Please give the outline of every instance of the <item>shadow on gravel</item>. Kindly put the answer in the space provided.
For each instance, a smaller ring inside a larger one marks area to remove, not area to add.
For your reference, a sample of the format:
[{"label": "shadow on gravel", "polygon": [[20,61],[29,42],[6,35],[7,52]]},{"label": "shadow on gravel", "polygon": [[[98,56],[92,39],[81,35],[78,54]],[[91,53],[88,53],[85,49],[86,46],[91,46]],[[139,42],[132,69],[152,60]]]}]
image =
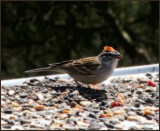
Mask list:
[{"label": "shadow on gravel", "polygon": [[[70,90],[70,95],[68,96],[73,97],[72,94],[73,93],[77,91],[78,91],[78,94],[83,97],[89,100],[94,100],[98,102],[103,100],[106,99],[107,99],[107,93],[106,95],[107,91],[105,90],[103,90],[99,89],[101,90],[96,90],[89,87],[85,87],[81,86],[77,85],[79,86],[60,86],[53,89],[58,92],[63,92],[67,90],[67,89]],[[73,94],[73,95],[77,95],[75,94],[77,93]]]}]

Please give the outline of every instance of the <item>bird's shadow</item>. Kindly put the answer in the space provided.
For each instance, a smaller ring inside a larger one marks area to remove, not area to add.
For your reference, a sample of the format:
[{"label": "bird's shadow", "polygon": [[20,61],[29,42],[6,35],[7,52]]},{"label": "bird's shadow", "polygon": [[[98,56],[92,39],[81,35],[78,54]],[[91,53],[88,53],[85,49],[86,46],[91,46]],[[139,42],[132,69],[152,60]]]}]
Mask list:
[{"label": "bird's shadow", "polygon": [[78,94],[83,97],[89,100],[94,100],[98,102],[103,100],[107,99],[107,92],[106,90],[98,89],[100,90],[93,89],[89,87],[87,87],[80,85],[76,85],[72,86],[69,85],[65,86],[60,86],[53,89],[56,90],[58,92],[65,92],[67,89],[71,91],[70,92],[78,91]]}]

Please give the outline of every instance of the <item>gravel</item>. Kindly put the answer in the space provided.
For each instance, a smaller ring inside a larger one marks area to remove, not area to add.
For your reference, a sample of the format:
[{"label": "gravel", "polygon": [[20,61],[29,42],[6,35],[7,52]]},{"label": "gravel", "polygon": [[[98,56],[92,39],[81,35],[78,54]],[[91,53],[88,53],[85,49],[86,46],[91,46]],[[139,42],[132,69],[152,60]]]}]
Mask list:
[{"label": "gravel", "polygon": [[40,81],[36,79],[33,79],[28,82],[27,81],[20,85],[8,87],[1,86],[1,129],[4,130],[70,130],[114,130],[118,129],[123,130],[159,130],[159,74],[153,74],[148,72],[142,77],[134,77],[134,75],[115,78],[111,79],[108,85],[102,84],[98,84],[99,90],[96,90],[89,86],[85,84],[78,85],[71,80],[58,78],[52,79],[45,77],[45,81]]}]

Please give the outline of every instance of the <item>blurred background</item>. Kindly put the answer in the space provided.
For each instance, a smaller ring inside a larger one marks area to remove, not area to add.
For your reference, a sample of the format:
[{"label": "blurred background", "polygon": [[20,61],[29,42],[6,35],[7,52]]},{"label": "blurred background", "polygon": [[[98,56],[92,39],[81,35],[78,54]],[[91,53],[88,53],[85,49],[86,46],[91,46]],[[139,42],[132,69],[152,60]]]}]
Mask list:
[{"label": "blurred background", "polygon": [[52,74],[51,72],[43,73],[24,74],[23,72],[27,70],[48,66],[48,64],[65,60],[81,58],[81,57],[94,56],[98,55],[103,49],[105,45],[113,46],[117,50],[124,56],[124,59],[119,62],[118,67],[123,67],[148,64],[159,63],[159,50],[158,37],[159,31],[158,27],[159,21],[159,3],[155,1],[151,2],[151,1],[142,2],[136,1],[114,2],[92,2],[94,1],[86,2],[5,2],[3,1],[1,5],[2,7],[2,24],[1,22],[2,28],[2,39],[1,50],[2,54],[1,67],[1,79],[19,78],[32,76]]}]

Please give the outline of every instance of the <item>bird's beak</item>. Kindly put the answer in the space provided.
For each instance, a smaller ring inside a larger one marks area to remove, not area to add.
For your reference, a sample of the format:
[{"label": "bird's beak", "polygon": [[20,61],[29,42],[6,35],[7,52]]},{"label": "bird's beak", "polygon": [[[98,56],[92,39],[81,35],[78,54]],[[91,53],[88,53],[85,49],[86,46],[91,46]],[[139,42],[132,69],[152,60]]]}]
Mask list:
[{"label": "bird's beak", "polygon": [[116,52],[115,57],[118,59],[122,59],[123,58],[123,54],[122,56],[119,52]]}]

